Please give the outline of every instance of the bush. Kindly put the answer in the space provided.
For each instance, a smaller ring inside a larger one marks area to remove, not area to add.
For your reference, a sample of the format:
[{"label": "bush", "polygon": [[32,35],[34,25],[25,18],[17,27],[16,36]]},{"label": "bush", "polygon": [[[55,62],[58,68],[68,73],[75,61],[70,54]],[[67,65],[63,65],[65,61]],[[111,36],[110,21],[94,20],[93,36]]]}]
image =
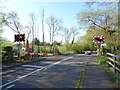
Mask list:
[{"label": "bush", "polygon": [[97,58],[99,62],[101,65],[106,64],[106,57],[104,56],[98,56]]}]

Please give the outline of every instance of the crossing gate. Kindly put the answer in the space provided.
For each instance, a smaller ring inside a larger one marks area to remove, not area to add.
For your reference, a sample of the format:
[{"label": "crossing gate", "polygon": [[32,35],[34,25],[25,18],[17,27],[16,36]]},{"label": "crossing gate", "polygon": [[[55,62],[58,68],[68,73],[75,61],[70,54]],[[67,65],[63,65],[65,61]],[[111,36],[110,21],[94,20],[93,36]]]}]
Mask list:
[{"label": "crossing gate", "polygon": [[81,52],[86,52],[97,53],[97,51],[83,51]]},{"label": "crossing gate", "polygon": [[46,55],[51,56],[57,56],[58,54],[45,53],[34,53],[26,52],[26,54],[31,55],[45,55],[48,56]]}]

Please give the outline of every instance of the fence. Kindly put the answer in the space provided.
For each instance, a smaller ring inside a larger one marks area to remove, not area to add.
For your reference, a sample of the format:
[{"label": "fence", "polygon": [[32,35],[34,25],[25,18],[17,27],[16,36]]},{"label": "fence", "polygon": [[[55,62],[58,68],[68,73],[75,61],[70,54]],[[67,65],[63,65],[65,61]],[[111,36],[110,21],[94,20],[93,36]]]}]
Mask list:
[{"label": "fence", "polygon": [[117,61],[118,58],[119,60],[120,56],[117,56],[113,54],[109,53],[107,53],[107,60],[106,61],[111,68],[113,68],[114,72],[116,73],[116,72],[120,73],[120,62]]}]

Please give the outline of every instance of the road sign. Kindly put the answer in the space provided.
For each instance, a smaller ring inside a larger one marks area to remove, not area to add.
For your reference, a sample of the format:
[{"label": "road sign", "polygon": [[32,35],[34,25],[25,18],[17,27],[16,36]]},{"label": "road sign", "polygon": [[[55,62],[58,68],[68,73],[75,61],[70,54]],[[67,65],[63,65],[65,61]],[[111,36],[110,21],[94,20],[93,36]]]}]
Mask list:
[{"label": "road sign", "polygon": [[16,34],[18,35],[14,35],[15,39],[15,42],[20,42],[25,41],[25,34]]},{"label": "road sign", "polygon": [[107,46],[107,44],[106,43],[102,43],[101,46]]},{"label": "road sign", "polygon": [[105,39],[104,35],[100,35],[102,36],[93,36],[93,43],[104,43],[104,37]]}]

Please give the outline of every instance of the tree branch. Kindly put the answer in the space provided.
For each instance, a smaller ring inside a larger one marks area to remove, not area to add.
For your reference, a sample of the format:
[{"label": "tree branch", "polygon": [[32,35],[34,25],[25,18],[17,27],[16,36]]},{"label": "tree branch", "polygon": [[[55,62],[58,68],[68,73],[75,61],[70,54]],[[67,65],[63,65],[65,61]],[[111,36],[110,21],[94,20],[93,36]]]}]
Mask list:
[{"label": "tree branch", "polygon": [[105,30],[107,30],[105,28],[95,23],[92,19],[88,18],[89,22],[90,21],[95,25]]},{"label": "tree branch", "polygon": [[6,24],[9,28],[18,33],[15,29],[13,29],[6,21]]}]

